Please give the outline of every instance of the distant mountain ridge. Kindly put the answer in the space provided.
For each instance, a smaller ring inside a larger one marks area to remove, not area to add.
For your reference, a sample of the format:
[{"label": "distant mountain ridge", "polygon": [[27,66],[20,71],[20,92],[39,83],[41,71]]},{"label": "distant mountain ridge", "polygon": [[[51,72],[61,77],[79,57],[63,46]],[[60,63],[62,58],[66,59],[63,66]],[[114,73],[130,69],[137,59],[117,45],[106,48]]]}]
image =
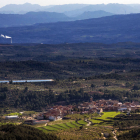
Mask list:
[{"label": "distant mountain ridge", "polygon": [[[35,4],[26,3],[24,4],[18,4],[20,5],[14,4],[10,4],[5,6],[1,8],[0,9],[0,13],[12,14],[18,14],[23,12],[24,13],[28,13],[26,12],[32,11],[41,10],[42,8],[42,6]],[[11,13],[10,12],[11,10]]]},{"label": "distant mountain ridge", "polygon": [[41,11],[53,12],[64,13],[68,16],[73,16],[71,17],[77,16],[87,11],[97,11],[101,10],[112,13],[117,14],[125,14],[136,13],[140,13],[140,4],[98,4],[94,5],[84,4],[73,4],[55,5],[45,6],[41,6],[37,4],[34,4],[26,3],[24,4],[17,5],[15,4],[10,4],[5,6],[1,8],[0,9],[0,13],[4,13],[8,14],[12,13],[13,14],[24,14],[28,12],[32,11],[36,12]]},{"label": "distant mountain ridge", "polygon": [[140,13],[140,8],[138,8],[140,5],[135,6],[131,5],[119,4],[105,4],[107,5],[103,4],[99,4],[95,5],[88,5],[80,9],[72,10],[74,11],[68,11],[64,13],[68,16],[73,16],[71,17],[77,16],[87,11],[97,11],[102,10],[110,13],[119,14],[127,14],[136,13]]},{"label": "distant mountain ridge", "polygon": [[83,7],[87,5],[81,4],[70,4],[66,5],[68,4],[62,5],[53,5],[45,6],[41,6],[37,4],[34,4],[26,3],[24,4],[18,4],[20,5],[14,4],[10,4],[5,6],[1,8],[0,9],[0,13],[13,14],[24,14],[31,11],[37,12],[39,11],[54,12],[62,13],[66,11],[69,11],[78,9]]},{"label": "distant mountain ridge", "polygon": [[67,21],[71,19],[62,13],[48,12],[30,12],[23,15],[17,14],[0,14],[0,27],[18,26],[33,25],[31,24],[42,23],[47,23],[54,22],[63,21]]},{"label": "distant mountain ridge", "polygon": [[[4,35],[11,36],[13,40],[13,43],[44,43],[51,44],[68,43],[89,42],[111,43],[122,42],[126,42],[130,41],[135,42],[140,42],[140,14],[130,14],[128,15],[115,15],[106,17],[83,20],[74,21],[66,22],[48,23],[40,24],[36,24],[32,26],[14,27],[4,28],[0,28],[0,33]],[[2,43],[1,38],[0,39],[0,43]]]},{"label": "distant mountain ridge", "polygon": [[87,11],[80,15],[75,18],[78,19],[84,19],[97,18],[108,16],[115,15],[113,14],[108,12],[102,11],[104,10],[100,10],[98,11]]},{"label": "distant mountain ridge", "polygon": [[42,12],[29,12],[25,14],[0,14],[0,27],[4,27],[21,26],[30,25],[38,23],[49,23],[53,22],[68,21],[80,20],[85,19],[92,18],[96,18],[100,17],[113,15],[113,14],[103,11],[87,12],[83,14],[80,16],[73,18],[71,18],[67,16],[63,13],[50,12],[46,12],[40,11]]}]

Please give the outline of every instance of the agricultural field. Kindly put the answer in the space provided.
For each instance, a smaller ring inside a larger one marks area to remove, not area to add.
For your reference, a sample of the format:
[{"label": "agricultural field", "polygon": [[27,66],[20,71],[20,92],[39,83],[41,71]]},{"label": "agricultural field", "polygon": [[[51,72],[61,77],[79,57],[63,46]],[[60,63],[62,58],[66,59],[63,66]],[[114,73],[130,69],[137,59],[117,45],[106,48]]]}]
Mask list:
[{"label": "agricultural field", "polygon": [[98,140],[103,138],[104,137],[100,134],[106,132],[107,132],[111,134],[111,130],[106,128],[100,127],[86,127],[88,126],[84,127],[81,129],[77,128],[73,129],[69,129],[68,131],[68,129],[64,131],[58,131],[60,132],[56,135],[59,136],[62,140],[66,139],[64,140],[72,140],[70,139],[76,140],[80,140],[78,139],[83,140],[95,140],[93,139],[97,140],[98,138]]},{"label": "agricultural field", "polygon": [[[81,127],[83,125],[88,124],[82,120],[78,122],[72,121],[68,121],[70,122],[62,121],[61,123],[59,122],[58,124],[56,120],[56,124],[44,126],[43,127],[39,127],[39,129],[43,129],[49,132],[50,131],[55,131],[64,130],[68,129]],[[65,122],[67,123],[64,123]]]},{"label": "agricultural field", "polygon": [[[76,121],[70,120],[66,121],[68,120],[54,121],[51,125],[51,122],[49,125],[40,127],[36,127],[40,130],[41,130],[46,133],[53,133],[58,135],[61,139],[72,140],[70,139],[76,140],[80,139],[81,140],[86,140],[101,139],[104,137],[100,134],[103,133],[109,133],[111,137],[112,133],[113,126],[112,128],[113,122],[113,118],[121,113],[119,112],[103,112],[101,117],[100,117],[95,114],[96,118],[95,116],[94,119],[90,119],[88,120],[92,122],[92,124],[87,126],[88,122],[84,121],[84,119],[86,115],[73,114],[73,118],[71,114],[71,118],[74,119],[74,115],[76,119],[78,115],[80,119],[81,120]],[[89,114],[89,116],[93,115],[94,114]],[[107,122],[112,121],[109,123]],[[70,115],[69,116],[70,118]]]},{"label": "agricultural field", "polygon": [[3,116],[12,116],[16,115],[19,116],[23,114],[16,112],[14,113],[6,114]]},{"label": "agricultural field", "polygon": [[108,120],[112,119],[116,116],[120,114],[120,112],[103,112],[103,115],[101,117],[97,117],[97,119],[102,120]]}]

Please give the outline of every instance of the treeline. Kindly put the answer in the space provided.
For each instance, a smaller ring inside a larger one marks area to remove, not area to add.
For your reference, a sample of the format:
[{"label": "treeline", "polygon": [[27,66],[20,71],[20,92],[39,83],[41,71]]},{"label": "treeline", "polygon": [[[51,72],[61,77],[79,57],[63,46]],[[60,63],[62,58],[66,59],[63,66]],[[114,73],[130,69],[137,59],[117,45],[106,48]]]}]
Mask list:
[{"label": "treeline", "polygon": [[[119,130],[117,131],[121,131],[125,130],[126,131],[125,133],[121,133],[121,134],[117,136],[118,140],[139,140],[140,138],[140,128],[138,128],[140,125],[140,114],[131,114],[131,116],[128,112],[127,115],[121,114],[117,116],[113,119],[115,119],[113,126],[115,128]],[[140,110],[138,109],[134,112],[140,112]]]},{"label": "treeline", "polygon": [[131,130],[123,134],[122,134],[117,137],[118,139],[119,140],[140,140],[140,128],[136,128],[136,129]]},{"label": "treeline", "polygon": [[80,59],[87,58],[100,58],[100,60],[105,62],[120,63],[125,64],[127,63],[139,61],[140,52],[139,43],[126,42],[126,43],[109,44],[93,43],[77,43],[73,44],[69,43],[59,44],[36,44],[32,43],[26,44],[7,45],[1,45],[0,50],[1,55],[0,58],[1,61],[22,61],[31,60],[44,62],[53,61],[58,61],[67,60],[70,58],[82,58]]},{"label": "treeline", "polygon": [[[105,90],[106,91],[99,90],[102,91],[98,93],[92,92],[84,92],[84,89],[82,88],[78,90],[67,90],[58,94],[54,93],[51,89],[48,91],[28,91],[28,89],[26,86],[24,90],[9,90],[4,92],[0,92],[0,107],[4,108],[6,107],[21,108],[27,110],[39,110],[46,107],[51,105],[56,104],[63,101],[66,104],[70,104],[77,103],[85,101],[90,101],[91,95],[93,98],[93,100],[106,99],[118,100],[118,101],[123,102],[130,101],[128,102],[136,101],[140,96],[140,95],[139,91],[133,91],[129,92],[127,91],[123,91],[113,90],[115,91]],[[125,97],[125,101],[124,99]]]},{"label": "treeline", "polygon": [[[110,59],[105,61],[101,59],[96,59],[78,58],[65,60],[65,56],[57,56],[55,59],[59,61],[43,62],[29,60],[27,61],[10,61],[0,62],[0,79],[4,80],[5,79],[11,80],[12,78],[16,76],[16,78],[21,79],[42,78],[42,79],[46,78],[59,79],[65,79],[70,77],[83,78],[87,79],[87,80],[100,78],[107,79],[117,79],[115,80],[125,79],[130,80],[128,79],[135,78],[140,79],[140,78],[139,74],[131,76],[126,76],[125,74],[121,75],[120,74],[124,73],[124,70],[127,71],[133,72],[135,70],[140,70],[139,62],[136,58],[132,62],[130,58],[125,64],[125,60],[128,60],[126,59],[118,59],[123,61],[122,62],[118,61],[114,62],[115,60],[112,62]],[[102,73],[106,73],[111,72],[112,70],[112,74],[103,75]]]},{"label": "treeline", "polygon": [[42,131],[26,125],[7,125],[9,124],[0,126],[0,140],[60,140],[60,138],[59,138],[54,134],[47,134]]},{"label": "treeline", "polygon": [[122,80],[126,79],[125,80],[128,78],[124,75],[120,75],[115,73],[110,73],[112,74],[108,74],[104,75],[102,74],[95,76],[85,78],[85,80],[98,79],[111,79]]},{"label": "treeline", "polygon": [[[112,125],[116,128],[119,128],[119,130],[125,130],[129,129],[134,126],[139,126],[140,124],[140,114],[131,114],[131,116],[128,112],[128,115],[121,115],[115,119],[117,120],[114,121],[114,125]],[[140,112],[140,110],[137,109],[136,112]]]}]

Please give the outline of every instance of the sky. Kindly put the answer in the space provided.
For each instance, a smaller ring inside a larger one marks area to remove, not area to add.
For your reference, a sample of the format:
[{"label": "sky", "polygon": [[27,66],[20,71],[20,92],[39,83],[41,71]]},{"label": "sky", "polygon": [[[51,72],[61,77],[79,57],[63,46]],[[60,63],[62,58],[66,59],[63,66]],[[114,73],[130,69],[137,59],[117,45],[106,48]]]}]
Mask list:
[{"label": "sky", "polygon": [[8,4],[23,4],[25,3],[38,4],[42,6],[51,5],[56,5],[69,4],[73,4],[77,3],[82,4],[101,4],[105,3],[103,4],[114,3],[129,4],[140,4],[140,0],[0,0],[0,7],[2,7]]}]

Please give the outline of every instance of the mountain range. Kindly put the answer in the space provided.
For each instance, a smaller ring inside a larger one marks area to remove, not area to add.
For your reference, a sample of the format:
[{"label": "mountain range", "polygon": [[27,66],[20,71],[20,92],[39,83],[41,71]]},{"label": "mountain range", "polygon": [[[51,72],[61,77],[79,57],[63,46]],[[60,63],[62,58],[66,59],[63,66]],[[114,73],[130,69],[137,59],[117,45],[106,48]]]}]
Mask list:
[{"label": "mountain range", "polygon": [[114,14],[101,10],[97,11],[87,11],[78,16],[73,19],[78,20],[80,20],[94,18],[98,18],[108,16],[114,15]]},{"label": "mountain range", "polygon": [[18,4],[20,5],[14,4],[10,4],[5,6],[1,8],[0,9],[0,13],[13,14],[24,14],[31,11],[37,12],[40,11],[55,12],[62,13],[66,11],[70,11],[82,8],[83,7],[87,5],[81,4],[70,4],[66,5],[68,4],[62,5],[55,5],[45,6],[41,6],[37,4],[34,4],[26,3],[24,4]]},{"label": "mountain range", "polygon": [[0,27],[18,26],[30,25],[38,23],[47,23],[52,22],[65,21],[69,21],[70,19],[70,18],[66,16],[66,15],[62,13],[48,12],[29,12],[27,13],[22,15],[20,14],[0,14]]},{"label": "mountain range", "polygon": [[17,26],[21,26],[30,25],[38,23],[45,23],[65,21],[70,21],[86,19],[93,18],[97,18],[107,16],[113,15],[114,14],[103,11],[96,11],[92,12],[93,11],[89,12],[86,12],[80,15],[81,16],[73,17],[74,18],[66,16],[64,13],[48,12],[29,12],[25,14],[0,14],[0,27],[6,27]]},{"label": "mountain range", "polygon": [[81,14],[87,11],[97,11],[102,10],[110,13],[117,14],[127,14],[136,13],[140,13],[140,7],[139,3],[138,5],[133,5],[117,4],[98,4],[96,5],[87,5],[82,8],[69,11],[63,12],[68,16],[76,16]]},{"label": "mountain range", "polygon": [[[99,18],[88,19],[84,20],[70,21],[65,22],[49,23],[45,23],[32,25],[30,26],[16,27],[0,28],[0,33],[9,36],[11,36],[13,40],[13,43],[44,43],[53,44],[66,43],[87,42],[95,42],[108,43],[125,42],[129,41],[136,42],[140,42],[140,14],[129,14],[127,15],[116,15]],[[0,37],[0,42],[2,42],[6,41],[7,44],[11,40]]]},{"label": "mountain range", "polygon": [[140,11],[140,4],[98,4],[94,5],[82,4],[70,4],[58,5],[42,6],[35,4],[26,3],[24,4],[17,5],[15,4],[10,4],[5,6],[1,8],[0,9],[0,13],[13,14],[24,14],[28,12],[32,11],[36,12],[41,11],[53,12],[64,13],[68,16],[73,16],[71,17],[77,16],[87,11],[97,11],[101,10],[115,14],[122,14],[139,13]]},{"label": "mountain range", "polygon": [[38,23],[48,23],[66,21],[73,21],[86,19],[95,18],[105,17],[108,16],[122,14],[126,14],[139,13],[140,11],[140,4],[98,4],[94,5],[82,4],[71,4],[59,5],[41,6],[37,4],[34,4],[26,3],[24,4],[20,4],[18,5],[14,4],[10,4],[0,8],[0,27],[8,27],[19,26],[32,25]]}]

